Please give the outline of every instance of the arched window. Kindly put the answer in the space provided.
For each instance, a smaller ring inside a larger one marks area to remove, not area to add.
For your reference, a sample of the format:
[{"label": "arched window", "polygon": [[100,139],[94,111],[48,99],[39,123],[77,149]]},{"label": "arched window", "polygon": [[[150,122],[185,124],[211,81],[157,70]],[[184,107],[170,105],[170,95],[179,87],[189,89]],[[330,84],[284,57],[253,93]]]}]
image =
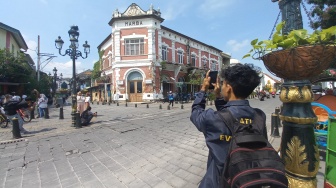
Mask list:
[{"label": "arched window", "polygon": [[142,75],[138,72],[133,72],[129,74],[128,79],[129,81],[136,80],[143,80]]}]

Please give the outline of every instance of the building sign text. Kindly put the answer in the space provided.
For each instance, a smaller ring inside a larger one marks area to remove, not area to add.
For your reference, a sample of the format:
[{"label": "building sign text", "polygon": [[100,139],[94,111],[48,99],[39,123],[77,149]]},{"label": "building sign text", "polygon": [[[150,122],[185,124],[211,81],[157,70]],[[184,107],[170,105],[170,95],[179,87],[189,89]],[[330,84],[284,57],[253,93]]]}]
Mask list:
[{"label": "building sign text", "polygon": [[143,25],[142,22],[143,21],[128,21],[130,22],[125,22],[125,26],[132,26],[139,25]]}]

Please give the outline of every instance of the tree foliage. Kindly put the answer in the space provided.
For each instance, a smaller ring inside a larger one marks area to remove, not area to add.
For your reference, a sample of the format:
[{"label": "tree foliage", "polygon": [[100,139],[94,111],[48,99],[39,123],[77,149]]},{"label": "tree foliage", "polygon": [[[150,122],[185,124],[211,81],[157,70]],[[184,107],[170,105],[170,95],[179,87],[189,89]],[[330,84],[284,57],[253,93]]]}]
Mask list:
[{"label": "tree foliage", "polygon": [[28,66],[27,61],[23,53],[18,53],[16,56],[7,49],[0,49],[0,78],[5,81],[9,82],[18,83],[26,83],[28,79],[29,80],[32,75],[33,71],[29,65]]},{"label": "tree foliage", "polygon": [[91,78],[94,79],[99,78],[101,74],[101,68],[100,63],[102,59],[103,53],[104,55],[104,50],[100,51],[99,52],[99,60],[96,62],[95,63],[93,67],[93,72],[92,70]]},{"label": "tree foliage", "polygon": [[16,55],[8,50],[9,49],[3,48],[5,49],[0,49],[0,80],[4,82],[19,83],[22,85],[24,85],[22,93],[28,95],[35,89],[41,93],[48,94],[50,93],[51,81],[50,77],[45,73],[41,72],[40,78],[40,82],[37,81],[36,72],[28,64],[24,53],[18,53]]},{"label": "tree foliage", "polygon": [[336,1],[334,0],[306,0],[306,2],[312,6],[311,10],[309,12],[310,15],[313,19],[313,23],[309,26],[314,29],[322,28],[320,29],[325,29],[336,25]]}]

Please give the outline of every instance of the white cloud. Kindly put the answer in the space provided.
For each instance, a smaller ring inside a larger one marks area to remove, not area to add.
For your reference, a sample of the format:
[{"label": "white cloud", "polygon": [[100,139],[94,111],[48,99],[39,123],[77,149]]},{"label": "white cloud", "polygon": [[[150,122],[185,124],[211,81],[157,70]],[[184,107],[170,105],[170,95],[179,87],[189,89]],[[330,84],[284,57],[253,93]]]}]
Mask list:
[{"label": "white cloud", "polygon": [[26,41],[28,48],[27,52],[25,53],[27,53],[34,59],[36,56],[37,58],[37,45],[36,41],[30,40],[28,41]]},{"label": "white cloud", "polygon": [[[72,60],[70,60],[66,62],[49,62],[47,65],[43,64],[42,63],[41,67],[45,66],[42,71],[48,74],[50,73],[53,74],[53,70],[55,66],[57,70],[57,75],[60,75],[62,72],[63,78],[72,78],[72,74],[73,66]],[[81,61],[76,61],[76,73],[80,73],[87,69],[83,66],[83,65]]]},{"label": "white cloud", "polygon": [[241,41],[241,42],[234,40],[230,40],[225,44],[231,49],[233,49],[231,50],[235,52],[239,51],[245,47],[249,45],[250,45],[250,40],[246,40],[248,39]]},{"label": "white cloud", "polygon": [[36,41],[34,40],[32,40],[24,34],[22,34],[22,36],[24,39],[28,47],[28,49],[26,53],[28,53],[34,60],[34,57],[38,56],[37,55],[37,46],[38,46]]},{"label": "white cloud", "polygon": [[234,2],[234,0],[204,0],[202,4],[199,7],[200,12],[205,16],[209,18],[213,18],[217,16],[216,12],[220,12],[223,13],[225,8],[226,8],[233,4]]},{"label": "white cloud", "polygon": [[190,3],[185,1],[182,3],[181,4],[179,0],[172,1],[172,0],[168,2],[170,3],[166,5],[163,7],[163,11],[161,8],[162,18],[164,18],[166,20],[174,20],[182,15],[192,6],[192,2]]}]

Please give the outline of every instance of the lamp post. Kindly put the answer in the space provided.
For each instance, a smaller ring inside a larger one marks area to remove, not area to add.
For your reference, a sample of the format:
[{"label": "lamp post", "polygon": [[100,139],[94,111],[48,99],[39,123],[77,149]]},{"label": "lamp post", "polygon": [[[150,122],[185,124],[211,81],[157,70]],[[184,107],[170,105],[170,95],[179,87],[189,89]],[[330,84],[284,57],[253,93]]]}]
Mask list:
[{"label": "lamp post", "polygon": [[53,93],[53,77],[51,73],[50,74],[50,71],[48,75],[51,82],[50,87],[50,92],[52,98],[53,96],[52,97]]},{"label": "lamp post", "polygon": [[59,50],[59,54],[63,56],[68,55],[69,55],[73,62],[73,70],[72,81],[73,79],[72,86],[72,110],[71,114],[72,118],[72,126],[76,127],[76,119],[75,114],[77,110],[76,89],[76,71],[75,62],[78,57],[82,57],[85,60],[90,52],[90,45],[85,40],[85,44],[83,44],[85,56],[84,58],[83,55],[81,51],[77,50],[78,46],[78,42],[79,32],[78,26],[71,26],[70,30],[68,32],[70,40],[71,45],[70,43],[69,49],[66,49],[64,54],[61,53],[61,50],[64,43],[60,36],[55,41],[55,47]]},{"label": "lamp post", "polygon": [[53,96],[52,96],[55,104],[55,100],[56,88],[57,90],[56,85],[57,75],[57,71],[56,67],[54,67],[53,72],[54,72],[53,87]]},{"label": "lamp post", "polygon": [[[313,100],[313,94],[311,90],[311,82],[308,80],[314,75],[309,75],[297,80],[293,80],[283,75],[284,81],[281,87],[280,99],[283,103],[283,107],[279,116],[283,124],[283,129],[280,147],[280,157],[285,161],[286,176],[287,176],[290,188],[305,187],[310,188],[318,186],[316,176],[319,169],[319,152],[316,144],[314,132],[314,125],[316,122],[316,117],[312,109],[311,104]],[[290,31],[303,28],[300,6],[302,0],[271,0],[274,2],[279,2],[279,7],[282,14],[282,21],[286,21],[282,32],[287,35]],[[290,52],[298,57],[302,57],[294,50]],[[296,68],[295,72],[303,71],[304,67]],[[290,60],[286,60],[289,65],[297,63]],[[287,56],[286,59],[291,59]]]},{"label": "lamp post", "polygon": [[103,105],[106,101],[107,103],[107,82],[106,84],[107,80],[107,76],[105,72],[103,72],[102,77],[103,75],[104,83],[104,98]]},{"label": "lamp post", "polygon": [[62,72],[59,77],[59,87],[57,88],[61,89],[62,80],[63,74],[62,76]]}]

